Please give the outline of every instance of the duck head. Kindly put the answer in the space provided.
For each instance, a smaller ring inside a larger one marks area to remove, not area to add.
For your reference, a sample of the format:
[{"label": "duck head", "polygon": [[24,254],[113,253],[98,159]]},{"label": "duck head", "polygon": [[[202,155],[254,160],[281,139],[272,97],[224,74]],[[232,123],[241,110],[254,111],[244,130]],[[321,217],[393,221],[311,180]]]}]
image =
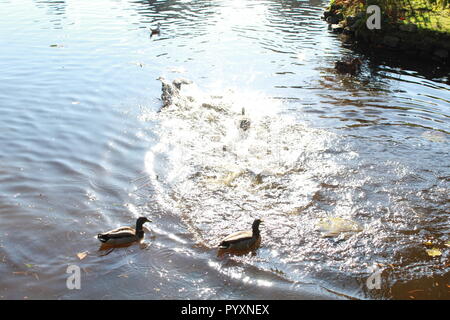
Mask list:
[{"label": "duck head", "polygon": [[264,220],[259,219],[255,219],[252,225],[252,230],[254,234],[259,234],[259,225],[264,222],[262,221]]},{"label": "duck head", "polygon": [[144,223],[149,222],[153,222],[145,217],[140,217],[137,219],[136,226],[136,230],[138,230],[138,231],[142,230],[142,227]]}]

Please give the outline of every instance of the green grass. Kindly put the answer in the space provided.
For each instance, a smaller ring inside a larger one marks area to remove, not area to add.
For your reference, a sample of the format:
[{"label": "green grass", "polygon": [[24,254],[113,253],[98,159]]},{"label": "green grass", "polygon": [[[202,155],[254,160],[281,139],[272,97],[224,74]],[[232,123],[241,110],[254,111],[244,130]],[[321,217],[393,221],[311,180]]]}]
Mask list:
[{"label": "green grass", "polygon": [[416,25],[419,29],[441,33],[450,34],[450,4],[449,0],[331,0],[330,5],[335,6],[342,6],[341,12],[346,16],[353,15],[360,11],[364,11],[368,5],[376,4],[380,6],[385,19],[392,24],[411,23]]},{"label": "green grass", "polygon": [[404,15],[405,20],[400,20],[404,23],[411,23],[416,24],[419,28],[437,32],[450,33],[450,6],[448,1],[442,0],[431,1],[427,0],[410,0],[408,1],[402,1],[408,3],[405,7],[406,11]]}]

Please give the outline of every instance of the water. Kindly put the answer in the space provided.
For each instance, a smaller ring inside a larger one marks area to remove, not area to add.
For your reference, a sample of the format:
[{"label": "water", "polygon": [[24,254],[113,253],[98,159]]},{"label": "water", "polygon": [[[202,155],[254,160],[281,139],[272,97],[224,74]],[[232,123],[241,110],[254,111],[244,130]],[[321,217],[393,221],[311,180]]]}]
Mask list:
[{"label": "water", "polygon": [[[1,125],[0,172],[0,298],[5,299],[237,299],[448,298],[449,272],[450,146],[448,70],[431,63],[400,65],[388,57],[370,57],[348,50],[319,18],[326,1],[125,1],[101,0],[87,3],[72,1],[1,1],[0,40],[0,121]],[[227,233],[248,228],[255,217],[263,218],[263,244],[255,256],[217,258],[215,246]],[[137,245],[107,253],[98,250],[97,233],[122,225],[133,224],[140,214],[151,218],[144,246]],[[170,80],[180,77],[191,79],[194,85],[184,87],[175,107],[160,110],[161,83],[155,79],[162,76]],[[364,61],[361,75],[351,78],[334,73],[334,61],[356,55]],[[66,289],[67,269],[72,263],[82,268],[81,290]],[[381,290],[369,290],[365,280],[381,269]],[[344,226],[330,237],[324,229],[330,221],[344,222]],[[160,21],[162,34],[151,37],[147,27],[155,27]],[[239,130],[239,120],[250,119],[249,131]],[[426,249],[439,248],[441,256],[429,257]],[[81,260],[76,256],[83,251],[88,255]],[[348,233],[345,224],[356,228]]]}]

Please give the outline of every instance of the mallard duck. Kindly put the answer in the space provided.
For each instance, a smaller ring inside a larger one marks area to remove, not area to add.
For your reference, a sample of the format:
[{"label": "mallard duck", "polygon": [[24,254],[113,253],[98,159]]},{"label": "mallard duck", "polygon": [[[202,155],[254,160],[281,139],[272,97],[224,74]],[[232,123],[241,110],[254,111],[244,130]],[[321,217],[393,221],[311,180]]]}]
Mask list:
[{"label": "mallard duck", "polygon": [[335,69],[340,73],[344,73],[354,75],[360,70],[360,67],[362,63],[360,59],[358,58],[353,58],[352,60],[348,61],[337,61],[335,64]]},{"label": "mallard duck", "polygon": [[245,108],[242,108],[241,113],[241,117],[239,121],[239,128],[243,130],[243,131],[247,131],[250,128],[251,122],[249,118],[245,117]]},{"label": "mallard duck", "polygon": [[98,240],[103,244],[112,246],[130,244],[136,241],[142,240],[144,236],[143,224],[147,222],[152,222],[145,217],[139,217],[136,222],[136,229],[129,227],[120,227],[103,233],[99,233],[97,236]]},{"label": "mallard duck", "polygon": [[260,245],[261,241],[261,237],[260,233],[259,226],[263,221],[260,219],[255,219],[252,225],[252,230],[242,231],[237,232],[230,235],[223,239],[219,245],[218,256],[220,256],[226,253],[239,254],[244,254],[250,251],[256,250]]},{"label": "mallard duck", "polygon": [[159,77],[155,80],[157,80],[161,81],[162,85],[162,90],[161,99],[163,103],[163,104],[160,110],[169,106],[173,104],[174,99],[178,98],[180,94],[180,92],[182,85],[185,85],[192,84],[192,81],[185,79],[181,79],[183,78],[176,79],[171,82],[167,80],[163,77]]},{"label": "mallard duck", "polygon": [[149,28],[151,33],[151,35],[161,34],[160,33],[160,24],[158,21],[157,27],[155,29]]}]

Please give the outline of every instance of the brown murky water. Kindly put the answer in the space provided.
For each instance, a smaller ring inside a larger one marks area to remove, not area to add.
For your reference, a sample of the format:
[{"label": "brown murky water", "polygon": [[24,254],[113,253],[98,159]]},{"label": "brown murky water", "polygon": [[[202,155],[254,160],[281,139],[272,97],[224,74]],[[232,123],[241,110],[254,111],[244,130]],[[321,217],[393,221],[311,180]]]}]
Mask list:
[{"label": "brown murky water", "polygon": [[[361,75],[353,78],[335,74],[334,61],[353,55],[319,18],[326,1],[124,1],[102,0],[85,3],[70,1],[1,1],[3,16],[0,22],[0,109],[0,299],[246,299],[449,298],[450,126],[448,71],[433,64],[399,66],[386,57],[358,56],[364,61]],[[215,245],[228,233],[248,227],[256,216],[264,219],[262,246],[255,255],[217,259]],[[132,225],[141,214],[151,218],[144,246],[136,245],[107,253],[101,252],[95,234],[122,225]],[[157,112],[161,105],[159,75],[171,80],[180,76],[194,81],[174,99],[177,105]],[[81,290],[69,290],[66,286],[68,265],[81,267]],[[367,287],[367,280],[379,273],[380,289]],[[147,27],[154,27],[160,21],[162,35],[150,37]],[[248,130],[242,130],[238,124],[245,118],[251,122]]]}]

